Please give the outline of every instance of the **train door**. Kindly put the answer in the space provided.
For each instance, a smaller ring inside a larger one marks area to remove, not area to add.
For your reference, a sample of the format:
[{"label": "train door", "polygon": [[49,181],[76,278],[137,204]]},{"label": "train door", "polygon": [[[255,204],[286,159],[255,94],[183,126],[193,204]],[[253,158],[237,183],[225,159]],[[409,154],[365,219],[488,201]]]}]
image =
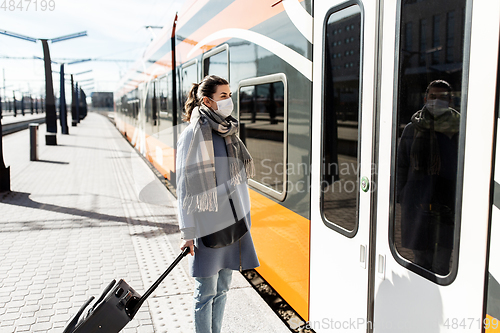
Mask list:
[{"label": "train door", "polygon": [[373,115],[375,75],[377,12],[377,1],[316,1],[314,5],[313,86],[311,200],[310,316],[307,325],[317,332],[344,331],[365,332],[367,325],[368,262],[371,194]]},{"label": "train door", "polygon": [[143,82],[139,83],[136,93],[137,95],[137,105],[138,111],[136,124],[136,128],[131,143],[138,149],[141,154],[145,155],[147,151],[146,150],[146,131],[148,118],[147,115],[147,97],[148,93],[147,88],[147,84]]},{"label": "train door", "polygon": [[221,77],[229,81],[229,48],[228,44],[224,44],[207,52],[203,54],[202,59],[202,77],[205,77],[207,75],[216,75]]},{"label": "train door", "polygon": [[378,126],[377,143],[375,147],[377,171],[373,177],[377,185],[372,223],[376,222],[371,250],[371,268],[374,272],[370,285],[369,304],[368,320],[374,332],[481,332],[483,328],[484,294],[492,148],[499,24],[499,2],[458,0],[426,0],[410,1],[384,0],[380,35],[382,60],[380,64],[379,89],[377,93]]},{"label": "train door", "polygon": [[156,79],[151,82],[152,88],[152,116],[153,134],[157,135],[159,131],[160,119],[159,115],[160,111],[160,97],[159,92],[160,84],[159,79]]},{"label": "train door", "polygon": [[179,91],[180,91],[180,95],[178,100],[180,101],[180,105],[178,107],[178,111],[177,120],[178,118],[177,135],[179,135],[186,128],[188,124],[182,121],[183,117],[184,107],[185,102],[187,101],[188,95],[193,83],[199,83],[198,59],[194,59],[182,65],[180,72],[180,77],[181,83]]}]

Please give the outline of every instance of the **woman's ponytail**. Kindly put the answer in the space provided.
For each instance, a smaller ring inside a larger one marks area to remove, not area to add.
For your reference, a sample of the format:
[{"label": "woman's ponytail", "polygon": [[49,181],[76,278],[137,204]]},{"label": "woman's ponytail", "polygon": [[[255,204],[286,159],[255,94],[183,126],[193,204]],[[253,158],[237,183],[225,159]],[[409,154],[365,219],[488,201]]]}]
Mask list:
[{"label": "woman's ponytail", "polygon": [[185,110],[183,121],[189,122],[190,120],[193,109],[197,106],[199,106],[199,101],[197,95],[199,84],[195,83],[193,83],[188,95],[187,101],[186,101],[184,106]]},{"label": "woman's ponytail", "polygon": [[190,122],[192,112],[194,108],[201,105],[203,97],[213,98],[218,86],[221,85],[229,85],[228,81],[220,77],[213,75],[206,75],[203,79],[199,84],[195,83],[194,82],[188,94],[186,102],[184,106],[185,110],[183,121]]}]

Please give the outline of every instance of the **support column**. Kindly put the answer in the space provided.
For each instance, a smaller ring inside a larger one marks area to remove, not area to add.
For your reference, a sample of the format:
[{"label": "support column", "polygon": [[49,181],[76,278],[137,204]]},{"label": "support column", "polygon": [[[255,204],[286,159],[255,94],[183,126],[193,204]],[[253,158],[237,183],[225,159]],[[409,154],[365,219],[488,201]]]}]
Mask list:
[{"label": "support column", "polygon": [[46,137],[46,145],[57,145],[57,139],[56,135],[57,131],[57,121],[55,101],[53,89],[51,62],[49,49],[47,39],[41,39],[42,44],[44,53],[45,77],[46,85],[45,83],[46,91],[45,107],[46,111],[46,126],[47,130]]},{"label": "support column", "polygon": [[[6,167],[4,162],[3,155],[3,142],[2,138],[3,136],[2,127],[1,116],[0,118],[0,192],[10,191],[10,167]],[[0,115],[2,111],[1,99],[0,97]]]},{"label": "support column", "polygon": [[67,122],[67,109],[65,97],[65,89],[64,68],[64,64],[61,64],[60,69],[60,121],[62,132],[62,134],[69,134],[69,132]]},{"label": "support column", "polygon": [[72,121],[72,126],[75,127],[77,126],[78,122],[77,114],[76,109],[76,96],[74,82],[73,78],[73,74],[71,74],[71,81],[72,101],[71,105]]},{"label": "support column", "polygon": [[78,85],[78,83],[76,83],[75,93],[76,97],[76,117],[77,123],[80,123],[80,93]]},{"label": "support column", "polygon": [[17,115],[17,107],[16,102],[15,93],[13,90],[13,108],[14,112],[13,116],[16,117]]}]

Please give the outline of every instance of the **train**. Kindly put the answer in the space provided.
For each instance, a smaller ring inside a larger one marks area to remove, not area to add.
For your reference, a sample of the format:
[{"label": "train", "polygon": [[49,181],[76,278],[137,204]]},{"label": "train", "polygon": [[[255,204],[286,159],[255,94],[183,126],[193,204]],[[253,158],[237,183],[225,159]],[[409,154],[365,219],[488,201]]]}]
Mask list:
[{"label": "train", "polygon": [[[176,140],[187,125],[183,120],[183,108],[190,86],[210,73],[228,79],[235,108],[233,115],[240,123],[239,134],[255,161],[256,176],[248,181],[251,201],[252,234],[261,266],[255,269],[302,318],[288,321],[291,330],[311,329],[316,332],[500,332],[500,145],[498,132],[499,114],[499,50],[500,2],[480,0],[187,0],[180,11],[172,15],[141,57],[122,78],[114,96],[116,126],[131,143],[163,175],[175,193]],[[429,110],[442,110],[447,117],[437,116]],[[437,101],[446,105],[433,109]]]}]

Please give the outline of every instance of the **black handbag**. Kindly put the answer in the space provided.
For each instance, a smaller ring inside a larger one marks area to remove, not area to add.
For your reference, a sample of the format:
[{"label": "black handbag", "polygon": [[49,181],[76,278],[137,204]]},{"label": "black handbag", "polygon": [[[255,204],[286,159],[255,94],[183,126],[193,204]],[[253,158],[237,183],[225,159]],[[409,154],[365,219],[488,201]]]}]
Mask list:
[{"label": "black handbag", "polygon": [[221,248],[232,244],[238,241],[246,234],[248,230],[246,222],[244,217],[238,220],[235,208],[227,186],[225,183],[225,185],[228,196],[229,201],[232,211],[235,223],[223,229],[216,232],[200,238],[206,247],[213,248]]}]

